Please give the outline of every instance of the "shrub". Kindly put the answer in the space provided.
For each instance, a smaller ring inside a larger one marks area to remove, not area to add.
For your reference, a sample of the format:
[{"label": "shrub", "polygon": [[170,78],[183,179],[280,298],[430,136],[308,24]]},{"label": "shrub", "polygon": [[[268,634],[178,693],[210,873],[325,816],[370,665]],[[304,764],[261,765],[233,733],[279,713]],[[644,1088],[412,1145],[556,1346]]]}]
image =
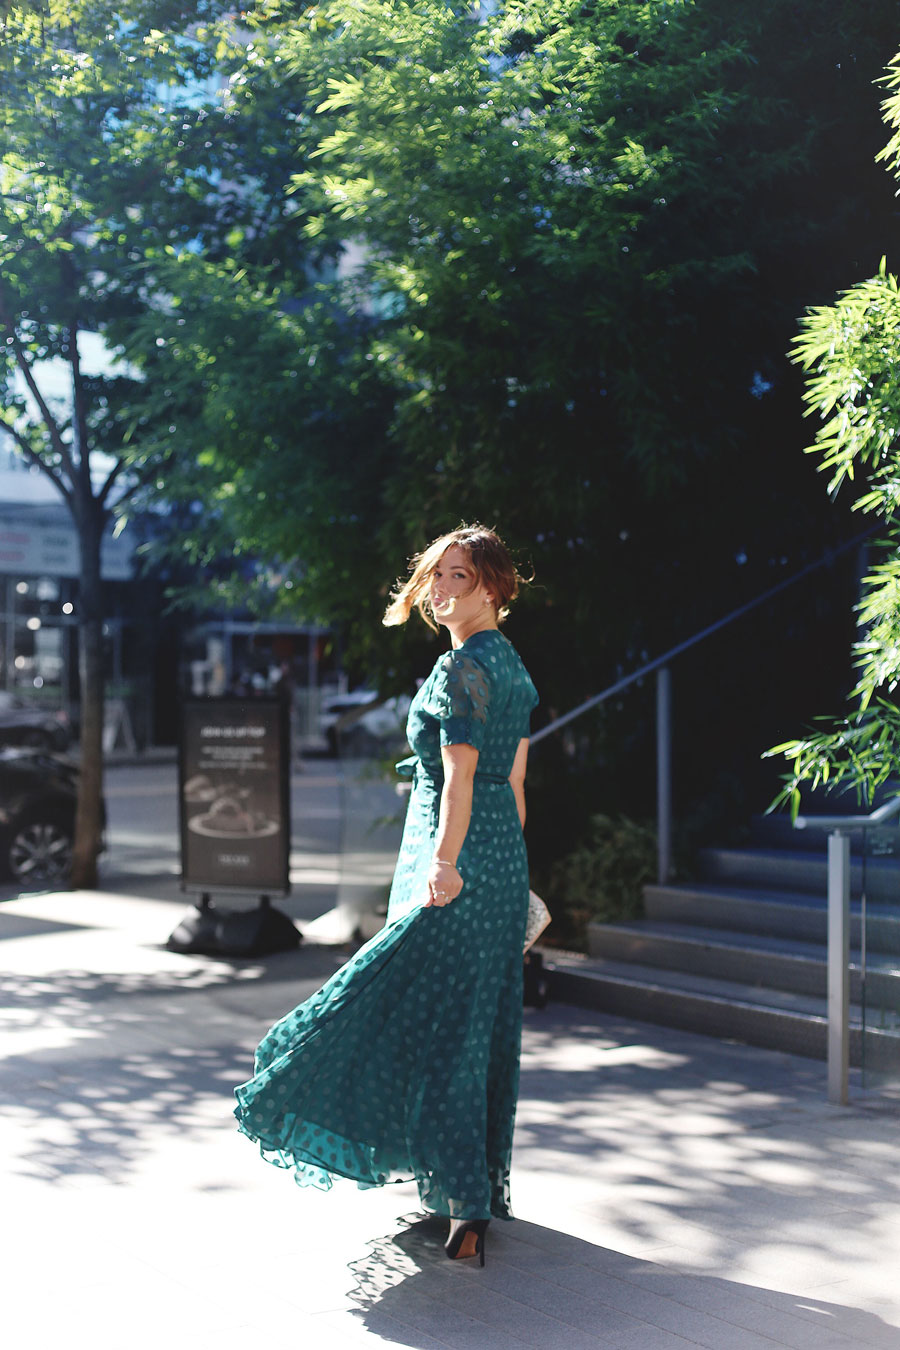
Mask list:
[{"label": "shrub", "polygon": [[587,924],[592,921],[608,922],[638,917],[643,913],[643,885],[655,879],[657,863],[657,836],[652,828],[624,817],[615,819],[606,815],[593,815],[586,840],[552,868],[547,885],[547,900],[555,921],[547,936],[552,943],[587,949]]}]

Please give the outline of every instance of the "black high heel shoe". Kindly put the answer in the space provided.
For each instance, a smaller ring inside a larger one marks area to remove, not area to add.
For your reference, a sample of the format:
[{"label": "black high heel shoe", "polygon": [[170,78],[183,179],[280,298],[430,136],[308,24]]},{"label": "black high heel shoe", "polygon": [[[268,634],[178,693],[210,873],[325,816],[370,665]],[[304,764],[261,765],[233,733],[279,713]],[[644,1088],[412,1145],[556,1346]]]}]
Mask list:
[{"label": "black high heel shoe", "polygon": [[464,1221],[443,1246],[449,1259],[460,1259],[460,1249],[466,1237],[473,1233],[476,1239],[474,1250],[466,1252],[465,1256],[479,1256],[482,1268],[485,1264],[485,1244],[486,1232],[490,1221],[486,1219]]}]

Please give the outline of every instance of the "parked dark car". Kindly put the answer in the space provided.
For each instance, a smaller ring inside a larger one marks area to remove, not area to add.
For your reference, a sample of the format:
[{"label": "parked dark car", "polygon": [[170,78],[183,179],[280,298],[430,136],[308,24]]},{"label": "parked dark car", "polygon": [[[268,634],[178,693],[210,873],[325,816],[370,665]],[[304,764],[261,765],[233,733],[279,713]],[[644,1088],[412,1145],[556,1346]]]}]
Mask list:
[{"label": "parked dark car", "polygon": [[62,752],[67,749],[70,739],[70,726],[67,714],[61,710],[49,710],[36,703],[30,702],[8,691],[0,691],[0,745],[16,745],[36,747]]},{"label": "parked dark car", "polygon": [[75,815],[78,767],[72,762],[43,751],[21,748],[0,747],[0,874],[25,886],[45,887],[67,881],[71,865]]}]

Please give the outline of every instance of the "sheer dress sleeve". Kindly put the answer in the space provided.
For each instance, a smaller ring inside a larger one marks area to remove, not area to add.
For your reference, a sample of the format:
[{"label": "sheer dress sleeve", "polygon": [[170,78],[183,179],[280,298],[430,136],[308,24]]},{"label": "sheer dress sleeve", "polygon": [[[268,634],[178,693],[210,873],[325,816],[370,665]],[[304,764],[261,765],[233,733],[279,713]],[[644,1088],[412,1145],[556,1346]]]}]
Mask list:
[{"label": "sheer dress sleeve", "polygon": [[490,682],[485,668],[467,654],[450,651],[440,664],[428,704],[428,711],[439,720],[440,745],[468,744],[480,751],[483,745],[490,708]]}]

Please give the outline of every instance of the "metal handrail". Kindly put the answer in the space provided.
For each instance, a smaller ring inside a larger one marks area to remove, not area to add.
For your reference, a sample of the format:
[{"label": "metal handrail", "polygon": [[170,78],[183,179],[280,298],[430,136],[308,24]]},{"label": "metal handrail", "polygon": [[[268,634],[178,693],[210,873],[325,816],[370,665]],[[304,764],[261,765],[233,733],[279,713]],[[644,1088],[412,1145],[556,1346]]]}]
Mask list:
[{"label": "metal handrail", "polygon": [[804,829],[810,827],[817,827],[833,830],[856,829],[880,825],[895,815],[900,814],[900,795],[866,815],[847,815],[797,816],[794,822],[794,829]]},{"label": "metal handrail", "polygon": [[676,657],[820,568],[831,563],[838,557],[871,536],[874,531],[870,528],[847,541],[749,601],[736,608],[720,619],[700,630],[691,637],[675,645],[664,653],[554,720],[531,735],[530,740],[532,746],[593,708],[641,679],[667,665]]},{"label": "metal handrail", "polygon": [[[837,1105],[847,1104],[849,1097],[850,990],[849,986],[850,938],[850,880],[851,876],[850,835],[852,831],[880,825],[900,813],[900,795],[867,814],[844,815],[798,816],[793,823],[796,829],[819,827],[829,831],[827,863],[827,1049],[828,1100]],[[865,943],[866,901],[863,889],[861,918],[862,936],[862,973],[865,978]]]},{"label": "metal handrail", "polygon": [[672,849],[671,720],[671,682],[669,665],[676,657],[822,567],[868,538],[874,531],[870,528],[790,576],[668,650],[532,734],[531,745],[538,744],[551,734],[648,675],[656,673],[657,680],[656,713],[657,743],[657,879],[660,885],[667,883],[671,872]]},{"label": "metal handrail", "polygon": [[[794,823],[798,830],[817,825],[830,831],[828,842],[828,947],[827,968],[828,1008],[827,1052],[829,1101],[842,1104],[848,1101],[849,1039],[850,830],[878,825],[900,813],[900,795],[865,816],[854,815],[798,816]],[[672,815],[671,771],[671,686],[669,665],[676,657],[869,538],[874,531],[870,528],[742,605],[572,709],[531,735],[533,745],[653,672],[657,674],[657,768],[658,880],[661,885],[668,881],[671,869]]]}]

